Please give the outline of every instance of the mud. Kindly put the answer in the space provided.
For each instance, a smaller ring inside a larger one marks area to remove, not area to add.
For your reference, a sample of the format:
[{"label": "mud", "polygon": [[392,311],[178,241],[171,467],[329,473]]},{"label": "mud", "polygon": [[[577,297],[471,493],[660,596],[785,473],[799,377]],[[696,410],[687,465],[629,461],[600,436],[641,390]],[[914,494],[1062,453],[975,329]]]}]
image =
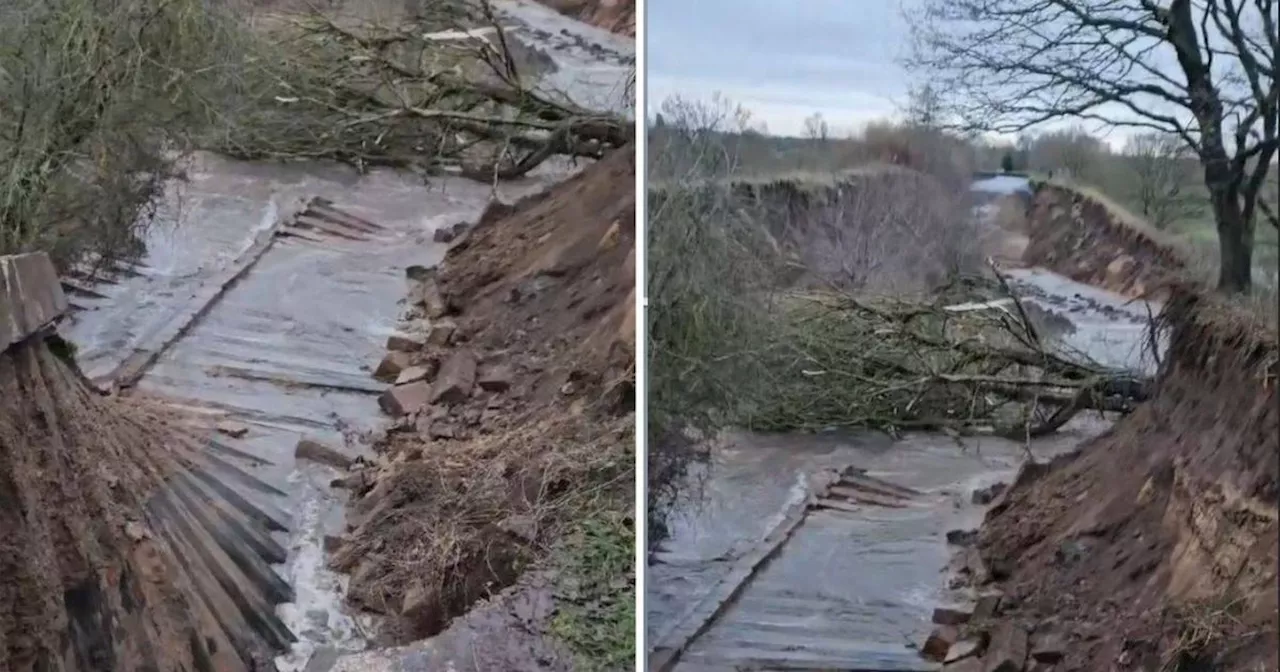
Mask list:
[{"label": "mud", "polygon": [[[357,607],[381,616],[381,642],[399,644],[441,634],[429,643],[406,650],[401,658],[442,656],[471,670],[472,662],[459,658],[462,640],[484,640],[497,657],[514,656],[524,661],[501,669],[556,669],[553,656],[543,663],[527,651],[554,646],[529,642],[506,629],[512,604],[541,603],[526,585],[450,626],[450,622],[483,599],[515,583],[527,567],[543,562],[548,548],[594,506],[629,512],[632,506],[634,307],[634,154],[626,148],[568,181],[513,206],[493,205],[477,225],[455,241],[437,271],[415,266],[406,270],[412,283],[405,333],[424,335],[412,349],[411,362],[437,362],[422,369],[434,393],[407,406],[383,406],[403,413],[369,459],[342,481],[353,497],[349,534],[333,558],[333,567],[352,574],[348,598]],[[541,633],[546,628],[546,615],[521,617],[523,631]],[[408,381],[387,393],[420,384]]]}]

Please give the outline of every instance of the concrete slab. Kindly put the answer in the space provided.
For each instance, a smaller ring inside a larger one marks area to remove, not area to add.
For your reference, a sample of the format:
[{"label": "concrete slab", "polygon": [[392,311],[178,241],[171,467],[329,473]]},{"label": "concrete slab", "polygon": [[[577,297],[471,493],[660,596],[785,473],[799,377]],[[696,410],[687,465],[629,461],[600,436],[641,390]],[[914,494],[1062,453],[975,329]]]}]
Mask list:
[{"label": "concrete slab", "polygon": [[23,340],[47,326],[67,311],[69,305],[52,263],[46,253],[39,252],[0,257],[0,345],[2,350]]}]

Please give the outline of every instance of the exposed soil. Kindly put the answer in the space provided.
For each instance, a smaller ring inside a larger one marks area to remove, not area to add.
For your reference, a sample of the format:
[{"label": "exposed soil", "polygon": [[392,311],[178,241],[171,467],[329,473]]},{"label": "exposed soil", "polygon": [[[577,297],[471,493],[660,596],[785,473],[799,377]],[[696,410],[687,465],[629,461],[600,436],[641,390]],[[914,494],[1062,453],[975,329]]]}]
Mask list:
[{"label": "exposed soil", "polygon": [[[981,583],[991,583],[1006,595],[997,617],[973,625],[988,633],[1005,633],[986,655],[994,658],[1012,651],[1030,669],[1085,670],[1275,670],[1280,664],[1280,624],[1275,587],[1277,572],[1277,497],[1280,493],[1280,414],[1276,392],[1278,351],[1274,325],[1266,325],[1189,286],[1168,283],[1178,268],[1178,258],[1131,229],[1087,194],[1070,196],[1069,206],[1057,202],[1063,191],[1038,194],[1032,217],[1035,228],[1065,227],[1067,231],[1033,240],[1026,262],[1053,260],[1102,285],[1136,294],[1159,283],[1169,296],[1162,318],[1171,332],[1154,397],[1104,435],[1049,465],[1026,465],[1017,481],[990,510],[979,541],[982,562],[963,562]],[[1106,272],[1107,259],[1121,253],[1134,262],[1124,273]],[[1010,631],[1024,641],[1030,632],[1031,654],[1007,645]]]},{"label": "exposed soil", "polygon": [[[176,520],[151,506],[164,482],[189,466],[193,444],[172,416],[143,402],[102,397],[91,391],[78,373],[37,338],[19,344],[0,355],[0,651],[0,668],[7,670],[249,670],[269,659],[266,647],[250,645],[224,616],[209,609],[212,601],[226,595],[201,585],[205,602],[192,602],[200,580],[174,544],[179,542],[163,528]],[[213,542],[205,550],[219,554]],[[258,597],[244,590],[245,600]]]},{"label": "exposed soil", "polygon": [[1077,281],[1101,287],[1129,297],[1159,295],[1163,285],[1182,276],[1187,268],[1179,250],[1158,232],[1098,194],[1084,192],[1052,183],[1046,183],[1038,186],[1029,206],[1027,220],[1029,241],[1022,258],[1023,263],[1044,267]]},{"label": "exposed soil", "polygon": [[563,14],[616,33],[634,37],[636,33],[636,17],[635,0],[538,0],[544,4]]},{"label": "exposed soil", "polygon": [[377,459],[357,466],[340,484],[351,489],[350,534],[331,560],[336,568],[352,573],[348,599],[359,608],[386,616],[381,640],[399,644],[436,634],[476,602],[510,585],[583,519],[604,511],[630,512],[633,505],[634,255],[634,155],[628,147],[553,189],[512,206],[494,203],[474,228],[455,240],[439,270],[411,267],[408,338],[390,345],[409,352],[405,362],[390,352],[385,366],[416,364],[425,367],[386,394],[384,408],[401,416],[378,447]]}]

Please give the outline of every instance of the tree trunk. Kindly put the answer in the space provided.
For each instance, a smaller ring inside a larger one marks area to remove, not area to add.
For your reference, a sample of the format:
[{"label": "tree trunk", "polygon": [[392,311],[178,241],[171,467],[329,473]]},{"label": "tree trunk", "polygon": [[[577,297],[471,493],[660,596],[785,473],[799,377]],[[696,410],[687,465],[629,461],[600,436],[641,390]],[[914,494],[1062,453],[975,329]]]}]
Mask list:
[{"label": "tree trunk", "polygon": [[1254,239],[1252,222],[1246,220],[1236,199],[1231,198],[1214,197],[1213,208],[1220,246],[1220,270],[1217,290],[1227,294],[1246,294],[1251,290],[1253,246]]}]

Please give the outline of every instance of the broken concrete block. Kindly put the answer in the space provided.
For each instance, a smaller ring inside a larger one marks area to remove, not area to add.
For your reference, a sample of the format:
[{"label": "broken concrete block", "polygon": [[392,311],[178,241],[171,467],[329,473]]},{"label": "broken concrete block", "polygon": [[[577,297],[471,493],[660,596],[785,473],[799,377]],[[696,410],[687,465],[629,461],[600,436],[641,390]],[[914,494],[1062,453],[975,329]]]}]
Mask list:
[{"label": "broken concrete block", "polygon": [[983,640],[975,638],[966,638],[958,641],[951,646],[944,660],[949,670],[951,665],[965,659],[977,657],[981,652],[984,643]]},{"label": "broken concrete block", "polygon": [[964,547],[974,546],[977,543],[979,534],[977,530],[963,530],[955,529],[947,532],[945,536],[948,544]]},{"label": "broken concrete block", "polygon": [[387,414],[396,417],[412,414],[425,406],[430,402],[432,395],[432,386],[426,382],[421,380],[410,384],[394,386],[383,393],[379,398],[379,406]]},{"label": "broken concrete block", "polygon": [[386,350],[410,353],[416,352],[424,347],[427,341],[424,336],[413,334],[394,334],[388,338],[386,345]]},{"label": "broken concrete block", "polygon": [[973,491],[973,503],[981,507],[993,502],[1009,487],[1003,483],[997,483],[985,488],[980,488]]},{"label": "broken concrete block", "polygon": [[933,624],[948,626],[956,626],[968,623],[972,616],[971,612],[959,608],[951,607],[938,607],[933,610],[932,619]]},{"label": "broken concrete block", "polygon": [[1028,655],[1028,637],[1027,632],[1012,621],[1002,621],[992,629],[988,649],[982,660],[984,672],[1021,672],[1024,668]]},{"label": "broken concrete block", "polygon": [[305,459],[324,464],[340,469],[348,469],[354,460],[336,449],[309,438],[302,438],[298,443],[295,449],[295,459]]},{"label": "broken concrete block", "polygon": [[477,365],[475,356],[467,350],[460,350],[452,354],[442,366],[432,391],[430,402],[451,405],[461,403],[470,397],[476,378]]},{"label": "broken concrete block", "polygon": [[448,423],[439,420],[430,423],[428,430],[428,436],[433,439],[453,439],[457,437],[457,431],[455,427]]},{"label": "broken concrete block", "polygon": [[1055,664],[1061,661],[1065,656],[1066,641],[1061,633],[1053,632],[1037,633],[1031,640],[1030,653],[1031,658],[1038,662],[1050,664]]},{"label": "broken concrete block", "polygon": [[457,324],[452,320],[446,318],[442,318],[432,322],[426,340],[427,343],[437,346],[447,346],[452,340],[457,330]]},{"label": "broken concrete block", "polygon": [[411,359],[409,353],[398,351],[393,351],[386,354],[373,373],[373,378],[386,382],[390,382],[395,380],[403,370],[409,368],[411,364]]},{"label": "broken concrete block", "polygon": [[513,373],[509,367],[499,365],[488,367],[482,372],[477,380],[477,384],[484,390],[490,392],[504,392],[510,388],[514,377]]},{"label": "broken concrete block", "polygon": [[926,640],[921,650],[922,657],[935,662],[941,662],[945,660],[952,646],[959,638],[959,630],[952,626],[943,625],[934,629]]},{"label": "broken concrete block", "polygon": [[468,222],[462,221],[451,225],[445,226],[435,230],[433,234],[433,241],[439,243],[450,243],[465,232],[468,226]]},{"label": "broken concrete block", "polygon": [[434,278],[430,278],[420,281],[416,281],[410,292],[410,299],[412,304],[422,306],[427,317],[434,320],[444,316],[448,311],[448,306]]},{"label": "broken concrete block", "polygon": [[988,619],[998,615],[1003,595],[1000,591],[989,591],[981,594],[977,598],[973,612],[973,617],[979,619]]},{"label": "broken concrete block", "polygon": [[222,421],[217,424],[216,429],[220,433],[235,438],[243,438],[249,431],[249,427],[240,423],[229,421]]},{"label": "broken concrete block", "polygon": [[402,371],[395,380],[395,385],[399,386],[424,380],[428,382],[433,372],[433,367],[425,365],[420,365],[407,368]]},{"label": "broken concrete block", "polygon": [[41,330],[67,311],[69,304],[50,258],[43,251],[9,256],[0,256],[0,350],[4,350]]}]

